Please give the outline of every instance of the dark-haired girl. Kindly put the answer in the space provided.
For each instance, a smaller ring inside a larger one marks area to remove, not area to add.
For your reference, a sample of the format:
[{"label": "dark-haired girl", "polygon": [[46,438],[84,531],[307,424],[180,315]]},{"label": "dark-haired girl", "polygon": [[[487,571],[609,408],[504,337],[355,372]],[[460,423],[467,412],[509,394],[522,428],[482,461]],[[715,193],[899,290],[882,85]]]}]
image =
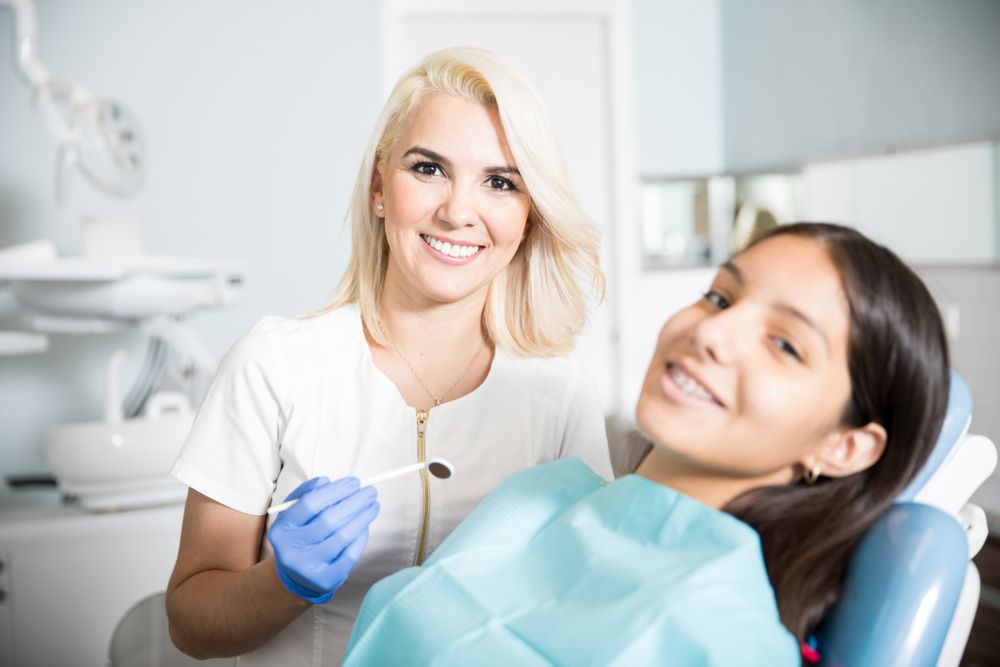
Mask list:
[{"label": "dark-haired girl", "polygon": [[367,597],[351,640],[346,665],[799,665],[800,646],[838,596],[850,554],[862,535],[922,467],[940,429],[947,402],[949,365],[946,341],[938,311],[925,286],[894,254],[853,230],[823,223],[781,226],[722,266],[704,298],[671,318],[661,331],[635,412],[649,445],[634,472],[608,485],[578,462],[562,461],[515,475],[483,502],[422,567],[404,570],[376,585]]}]

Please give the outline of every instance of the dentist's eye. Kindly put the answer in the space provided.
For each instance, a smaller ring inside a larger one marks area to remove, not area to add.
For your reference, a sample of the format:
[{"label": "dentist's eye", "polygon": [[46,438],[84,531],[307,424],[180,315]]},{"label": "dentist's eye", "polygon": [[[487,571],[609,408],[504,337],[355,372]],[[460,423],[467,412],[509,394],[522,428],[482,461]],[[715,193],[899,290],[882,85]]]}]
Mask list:
[{"label": "dentist's eye", "polygon": [[720,293],[714,290],[710,290],[704,294],[704,299],[719,309],[726,309],[731,305],[728,299]]},{"label": "dentist's eye", "polygon": [[488,177],[486,183],[489,188],[496,191],[515,191],[518,189],[513,182],[508,179],[496,175]]},{"label": "dentist's eye", "polygon": [[801,356],[795,347],[785,339],[778,337],[774,337],[773,339],[777,347],[781,352],[790,356],[799,361],[802,361]]},{"label": "dentist's eye", "polygon": [[443,175],[443,171],[437,163],[427,162],[418,162],[411,167],[411,170],[416,173],[423,176],[434,176]]}]

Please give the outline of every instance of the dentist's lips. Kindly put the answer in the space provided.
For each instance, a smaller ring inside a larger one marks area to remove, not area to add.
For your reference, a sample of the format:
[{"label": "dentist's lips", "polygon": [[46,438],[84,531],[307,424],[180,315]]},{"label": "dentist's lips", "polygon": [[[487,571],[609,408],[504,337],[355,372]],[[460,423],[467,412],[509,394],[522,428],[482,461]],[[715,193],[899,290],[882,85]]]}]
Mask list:
[{"label": "dentist's lips", "polygon": [[479,245],[448,239],[444,239],[426,234],[419,234],[420,237],[430,252],[437,258],[447,263],[454,264],[465,264],[476,258],[485,247]]},{"label": "dentist's lips", "polygon": [[660,378],[660,383],[665,395],[676,402],[695,407],[723,407],[723,403],[698,379],[681,364],[676,362],[667,362]]}]

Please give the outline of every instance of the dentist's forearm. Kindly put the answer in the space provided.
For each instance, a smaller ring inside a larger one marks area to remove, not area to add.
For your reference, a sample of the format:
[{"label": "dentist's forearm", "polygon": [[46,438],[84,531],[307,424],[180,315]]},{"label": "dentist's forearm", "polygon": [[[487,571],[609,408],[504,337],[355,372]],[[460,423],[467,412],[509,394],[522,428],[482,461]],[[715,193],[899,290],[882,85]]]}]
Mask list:
[{"label": "dentist's forearm", "polygon": [[171,639],[182,652],[199,659],[240,655],[265,644],[312,605],[289,592],[280,581],[275,571],[272,555],[243,571],[207,570],[193,575],[168,592],[166,601]]}]

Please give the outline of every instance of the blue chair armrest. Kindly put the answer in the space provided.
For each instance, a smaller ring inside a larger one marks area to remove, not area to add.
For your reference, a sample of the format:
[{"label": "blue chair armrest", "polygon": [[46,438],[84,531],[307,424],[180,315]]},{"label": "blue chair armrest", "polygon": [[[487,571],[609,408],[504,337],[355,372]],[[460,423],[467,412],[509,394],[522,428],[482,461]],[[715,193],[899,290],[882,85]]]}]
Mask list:
[{"label": "blue chair armrest", "polygon": [[935,666],[949,628],[963,584],[968,560],[968,548],[964,531],[953,517],[931,506],[917,503],[899,503],[892,507],[865,535],[852,559],[842,596],[818,633],[822,665],[832,667],[862,667],[868,665],[911,667],[920,665]]}]

